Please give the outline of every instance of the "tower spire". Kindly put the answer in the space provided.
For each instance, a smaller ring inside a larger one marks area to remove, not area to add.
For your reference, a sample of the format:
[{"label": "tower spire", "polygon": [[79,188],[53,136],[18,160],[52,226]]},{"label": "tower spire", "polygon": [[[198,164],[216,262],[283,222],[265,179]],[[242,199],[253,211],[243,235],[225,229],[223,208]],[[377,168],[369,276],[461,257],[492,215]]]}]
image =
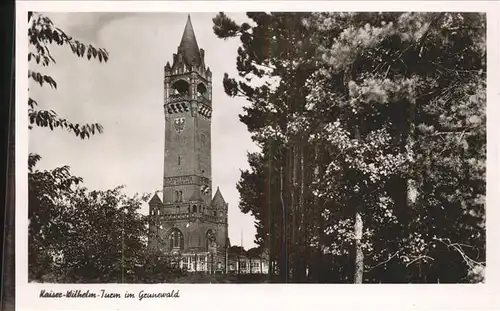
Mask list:
[{"label": "tower spire", "polygon": [[193,27],[191,21],[190,15],[189,15],[185,26],[184,31],[179,47],[181,53],[183,57],[185,62],[189,65],[197,64],[199,65],[201,61],[201,57],[199,48],[196,39]]}]

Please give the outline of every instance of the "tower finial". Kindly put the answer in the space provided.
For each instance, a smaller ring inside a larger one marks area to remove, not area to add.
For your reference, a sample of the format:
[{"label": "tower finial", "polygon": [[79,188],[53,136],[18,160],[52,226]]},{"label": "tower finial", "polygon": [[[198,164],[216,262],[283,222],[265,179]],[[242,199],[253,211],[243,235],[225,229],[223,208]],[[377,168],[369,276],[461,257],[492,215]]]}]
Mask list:
[{"label": "tower finial", "polygon": [[180,54],[181,52],[185,62],[190,65],[197,64],[199,66],[201,59],[200,51],[196,39],[193,27],[191,21],[190,15],[188,13],[188,18],[185,27],[183,35],[179,46]]}]

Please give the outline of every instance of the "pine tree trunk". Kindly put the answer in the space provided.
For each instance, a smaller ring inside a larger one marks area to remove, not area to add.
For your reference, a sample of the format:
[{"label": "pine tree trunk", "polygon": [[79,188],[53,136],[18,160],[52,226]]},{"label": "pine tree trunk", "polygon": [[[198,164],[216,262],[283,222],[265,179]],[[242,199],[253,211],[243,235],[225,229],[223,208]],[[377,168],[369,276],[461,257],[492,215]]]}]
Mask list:
[{"label": "pine tree trunk", "polygon": [[[364,260],[364,256],[362,248],[363,220],[362,222],[361,211],[362,207],[361,205],[362,201],[354,198],[355,210],[356,208],[355,215],[354,231],[355,245],[355,261],[354,284],[361,284],[363,280]],[[355,133],[356,139],[360,140],[361,136],[359,128],[356,128]]]},{"label": "pine tree trunk", "polygon": [[[268,274],[269,280],[273,281],[274,279],[274,267],[273,260],[274,256],[273,251],[274,249],[270,242],[269,246],[269,250],[268,267]],[[269,239],[270,241],[271,239],[271,234],[270,232]]]},{"label": "pine tree trunk", "polygon": [[275,269],[274,265],[275,257],[275,237],[276,237],[274,228],[276,227],[271,224],[274,224],[275,222],[274,212],[273,211],[271,201],[271,195],[272,191],[271,191],[273,171],[272,160],[273,156],[273,147],[271,143],[270,145],[268,165],[268,174],[267,178],[268,184],[267,194],[269,222],[268,249],[269,248],[268,268],[269,278],[272,281],[274,281],[275,275]]},{"label": "pine tree trunk", "polygon": [[[316,196],[312,195],[312,199],[311,206],[312,212],[307,214],[308,223],[310,226],[311,233],[310,238],[315,238],[319,240],[324,228],[324,223],[323,219],[321,215],[321,199]],[[321,263],[319,255],[321,251],[321,243],[317,243],[320,245],[315,245],[314,252],[314,257],[311,266],[311,270],[314,270],[311,274],[314,280],[318,281],[319,277],[317,272],[320,268]],[[318,180],[320,173],[320,164],[319,148],[315,144],[314,149],[313,158],[315,165],[312,169],[311,176],[314,181]]]},{"label": "pine tree trunk", "polygon": [[283,166],[280,169],[280,190],[281,202],[282,224],[281,233],[282,231],[281,240],[281,252],[279,269],[280,281],[282,282],[286,282],[287,269],[288,269],[287,265],[286,246],[286,224],[287,226],[286,218],[286,214],[285,210],[286,208],[284,200],[285,199],[285,195],[283,187]]},{"label": "pine tree trunk", "polygon": [[[410,163],[412,163],[414,159],[413,156],[415,140],[415,102],[410,102],[409,121],[408,119],[409,125],[409,129],[406,144],[406,151],[408,152],[409,156]],[[417,190],[416,181],[410,177],[407,182],[407,204],[410,209],[413,208],[417,198]]]},{"label": "pine tree trunk", "polygon": [[304,281],[306,277],[306,263],[309,259],[306,255],[305,251],[307,248],[308,235],[306,223],[305,218],[305,182],[304,159],[304,147],[302,144],[300,155],[300,175],[301,173],[300,182],[300,190],[299,205],[300,227],[299,242],[300,250],[300,254],[299,259],[300,263],[299,268],[299,281]]},{"label": "pine tree trunk", "polygon": [[361,214],[357,210],[355,217],[354,231],[355,237],[355,248],[356,246],[355,255],[355,261],[354,284],[361,284],[363,280],[364,261],[364,257],[361,240],[362,239],[363,225]]},{"label": "pine tree trunk", "polygon": [[298,228],[297,221],[298,219],[297,214],[298,210],[297,206],[296,193],[295,193],[297,181],[297,169],[298,155],[294,146],[291,155],[293,159],[291,167],[292,174],[291,193],[291,202],[292,224],[292,235],[290,243],[290,248],[292,268],[292,280],[296,282],[297,280],[297,268],[298,260],[300,255],[298,252],[299,249],[297,241],[297,234]]}]

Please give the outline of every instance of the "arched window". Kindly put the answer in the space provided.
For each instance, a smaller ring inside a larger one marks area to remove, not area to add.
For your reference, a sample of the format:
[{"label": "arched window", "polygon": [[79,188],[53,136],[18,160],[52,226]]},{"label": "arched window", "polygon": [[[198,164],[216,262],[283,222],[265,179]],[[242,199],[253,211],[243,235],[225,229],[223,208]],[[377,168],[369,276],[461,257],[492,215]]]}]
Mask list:
[{"label": "arched window", "polygon": [[214,247],[215,245],[215,234],[213,230],[211,229],[209,229],[206,234],[205,245],[207,251],[208,251],[210,247]]},{"label": "arched window", "polygon": [[181,249],[181,251],[184,247],[184,241],[182,233],[179,229],[175,228],[173,228],[169,236],[169,242],[170,250],[177,249]]},{"label": "arched window", "polygon": [[189,91],[189,84],[187,81],[180,79],[173,83],[172,87],[173,87],[175,96],[176,95],[187,95]]},{"label": "arched window", "polygon": [[199,83],[197,86],[197,96],[205,96],[206,92],[207,94],[207,89],[203,83]]},{"label": "arched window", "polygon": [[193,213],[196,213],[197,211],[197,206],[195,205],[193,205]]},{"label": "arched window", "polygon": [[175,191],[175,202],[182,202],[183,200],[183,192],[181,191]]}]

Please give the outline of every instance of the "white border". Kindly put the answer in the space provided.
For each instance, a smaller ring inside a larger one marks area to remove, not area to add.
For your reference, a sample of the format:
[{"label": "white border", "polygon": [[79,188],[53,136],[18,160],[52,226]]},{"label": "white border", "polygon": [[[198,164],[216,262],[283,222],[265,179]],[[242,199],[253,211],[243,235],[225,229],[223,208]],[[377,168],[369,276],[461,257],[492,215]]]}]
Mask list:
[{"label": "white border", "polygon": [[[500,191],[498,184],[499,161],[498,140],[500,110],[497,105],[500,93],[496,93],[499,79],[499,6],[497,1],[422,1],[418,2],[404,1],[370,1],[358,2],[308,1],[271,2],[257,1],[175,1],[169,2],[151,1],[17,1],[16,9],[16,122],[16,310],[59,310],[162,309],[203,310],[218,309],[253,310],[257,308],[272,309],[313,309],[317,308],[385,310],[416,309],[500,309],[500,299],[494,288],[498,287],[500,259],[496,242],[500,237],[499,232],[496,228],[499,219],[498,200]],[[261,11],[455,11],[488,12],[487,32],[488,48],[488,84],[487,127],[488,131],[487,196],[487,283],[476,285],[353,285],[279,285],[275,284],[247,285],[222,285],[218,284],[198,285],[105,285],[67,285],[27,284],[27,227],[27,189],[28,123],[26,111],[27,91],[27,17],[27,11],[82,12],[112,11],[117,12],[142,12],[165,11],[176,12]],[[139,301],[135,299],[39,299],[38,295],[41,288],[65,291],[69,289],[87,289],[98,291],[104,288],[108,291],[123,292],[138,292],[142,289],[149,291],[167,291],[179,288],[181,298],[164,300],[154,299]]]}]

